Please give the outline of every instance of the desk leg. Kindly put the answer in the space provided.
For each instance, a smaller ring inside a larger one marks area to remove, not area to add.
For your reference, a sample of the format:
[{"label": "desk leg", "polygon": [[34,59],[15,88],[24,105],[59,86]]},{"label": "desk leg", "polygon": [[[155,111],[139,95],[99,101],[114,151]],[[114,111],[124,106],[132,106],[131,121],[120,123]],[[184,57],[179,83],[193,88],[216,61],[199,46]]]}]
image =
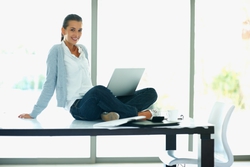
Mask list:
[{"label": "desk leg", "polygon": [[201,139],[199,145],[199,159],[198,166],[201,167],[213,167],[214,165],[214,139],[212,139],[211,140],[210,135],[201,135],[200,137]]},{"label": "desk leg", "polygon": [[[166,141],[165,146],[166,144],[166,150],[176,150],[176,135],[166,135]],[[166,167],[170,167],[171,166],[166,165]],[[172,167],[176,167],[176,165],[172,166]]]}]

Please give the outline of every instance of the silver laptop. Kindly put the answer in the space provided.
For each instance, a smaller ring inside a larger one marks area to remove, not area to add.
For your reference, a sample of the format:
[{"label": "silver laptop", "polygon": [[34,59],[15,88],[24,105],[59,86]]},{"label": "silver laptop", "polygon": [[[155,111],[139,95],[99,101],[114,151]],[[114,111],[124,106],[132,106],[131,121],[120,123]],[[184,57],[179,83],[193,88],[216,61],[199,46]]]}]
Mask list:
[{"label": "silver laptop", "polygon": [[139,83],[144,72],[145,68],[116,68],[113,73],[109,82],[107,86],[107,88],[111,90],[112,93],[116,96],[123,96],[130,95],[134,93]]}]

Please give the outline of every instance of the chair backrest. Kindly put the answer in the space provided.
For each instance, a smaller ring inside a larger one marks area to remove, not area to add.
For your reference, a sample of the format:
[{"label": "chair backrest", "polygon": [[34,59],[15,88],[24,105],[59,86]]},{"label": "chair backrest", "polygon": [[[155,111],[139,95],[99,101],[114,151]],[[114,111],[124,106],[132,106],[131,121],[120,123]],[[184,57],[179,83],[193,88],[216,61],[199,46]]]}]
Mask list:
[{"label": "chair backrest", "polygon": [[208,122],[214,125],[215,127],[215,135],[214,133],[215,146],[214,151],[215,149],[215,166],[225,166],[229,167],[233,164],[234,158],[231,150],[228,143],[227,138],[227,129],[230,118],[235,107],[234,105],[221,102],[215,102],[215,103],[211,111]]}]

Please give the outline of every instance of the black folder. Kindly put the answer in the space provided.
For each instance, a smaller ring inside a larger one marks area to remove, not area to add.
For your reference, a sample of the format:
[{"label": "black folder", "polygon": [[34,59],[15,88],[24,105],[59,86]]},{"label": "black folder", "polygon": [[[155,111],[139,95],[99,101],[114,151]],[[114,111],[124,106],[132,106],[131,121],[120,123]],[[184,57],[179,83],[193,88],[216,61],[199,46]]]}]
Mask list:
[{"label": "black folder", "polygon": [[154,122],[150,120],[137,120],[135,121],[131,121],[127,123],[120,125],[123,126],[130,126],[143,127],[147,127],[162,126],[174,126],[179,125],[179,122],[175,122],[164,120],[160,122]]}]

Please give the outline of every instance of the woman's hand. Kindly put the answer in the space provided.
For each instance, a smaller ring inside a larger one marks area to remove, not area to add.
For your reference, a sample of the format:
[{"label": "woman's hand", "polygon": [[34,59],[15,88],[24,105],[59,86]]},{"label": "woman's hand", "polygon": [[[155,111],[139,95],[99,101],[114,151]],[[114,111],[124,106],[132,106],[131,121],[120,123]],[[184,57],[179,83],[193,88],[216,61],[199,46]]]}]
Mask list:
[{"label": "woman's hand", "polygon": [[25,114],[21,114],[17,117],[19,118],[28,119],[34,119],[29,115],[31,114],[27,114],[23,113]]}]

